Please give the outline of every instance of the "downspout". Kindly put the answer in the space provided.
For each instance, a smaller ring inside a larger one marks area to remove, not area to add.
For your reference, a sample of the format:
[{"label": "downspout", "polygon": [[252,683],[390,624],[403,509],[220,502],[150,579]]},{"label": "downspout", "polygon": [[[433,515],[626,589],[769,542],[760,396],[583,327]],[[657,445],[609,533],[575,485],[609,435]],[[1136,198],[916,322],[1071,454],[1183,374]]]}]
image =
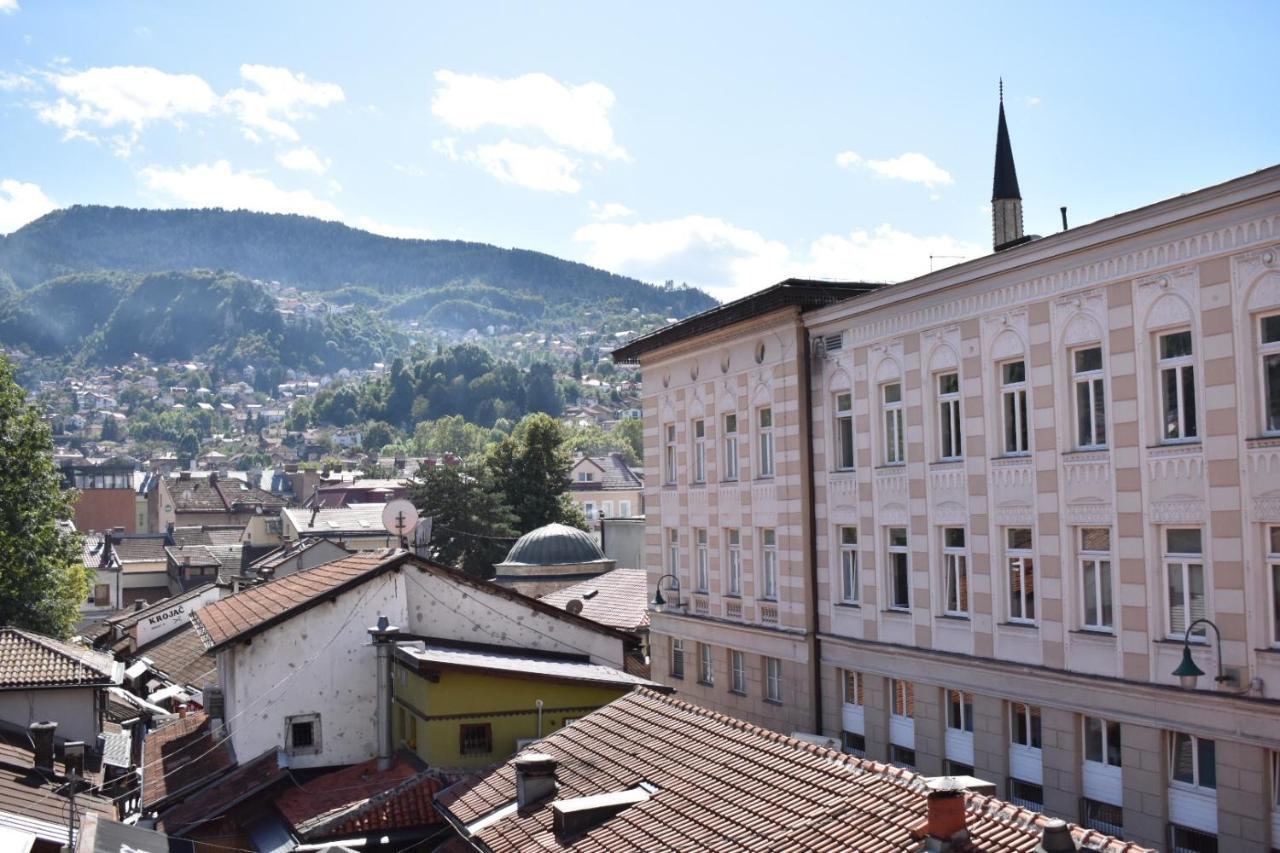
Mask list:
[{"label": "downspout", "polygon": [[812,372],[812,355],[809,329],[805,327],[803,332],[801,404],[800,414],[804,422],[805,443],[802,448],[802,476],[807,479],[809,566],[809,596],[807,620],[812,662],[812,690],[814,701],[814,734],[823,734],[823,707],[820,646],[818,618],[819,608],[817,544],[816,490],[813,463],[814,432],[813,427]]},{"label": "downspout", "polygon": [[542,699],[536,699],[535,703],[537,710],[537,736],[540,740],[543,736],[543,711],[544,703]]}]

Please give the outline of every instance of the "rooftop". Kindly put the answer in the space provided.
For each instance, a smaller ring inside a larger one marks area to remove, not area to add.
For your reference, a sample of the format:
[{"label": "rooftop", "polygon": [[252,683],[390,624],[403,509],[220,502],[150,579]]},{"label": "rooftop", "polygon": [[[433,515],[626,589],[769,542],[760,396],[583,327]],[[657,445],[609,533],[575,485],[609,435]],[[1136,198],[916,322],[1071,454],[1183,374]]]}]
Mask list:
[{"label": "rooftop", "polygon": [[151,809],[176,797],[235,765],[235,759],[229,741],[214,736],[208,715],[201,710],[187,715],[148,733],[144,742],[142,775],[143,781],[141,803],[142,809]]},{"label": "rooftop", "polygon": [[260,506],[264,511],[274,512],[284,507],[287,502],[281,497],[252,486],[240,479],[220,478],[214,473],[191,475],[183,471],[178,478],[169,480],[169,488],[176,512],[213,512],[250,511]]},{"label": "rooftop", "polygon": [[[687,849],[749,851],[792,849],[882,851],[922,850],[927,794],[923,776],[810,744],[641,688],[538,742],[535,750],[556,760],[556,796],[517,812],[514,759],[484,776],[452,786],[436,798],[450,822],[493,853],[533,849],[635,851]],[[1030,853],[1039,844],[1045,816],[991,798],[967,793],[966,808],[970,845],[960,848],[991,853]],[[555,835],[552,803],[642,788],[651,795],[574,835]],[[1072,828],[1075,839],[1105,853],[1128,853],[1142,849],[1091,830]]]},{"label": "rooftop", "polygon": [[391,536],[384,527],[382,520],[383,504],[359,504],[347,507],[314,509],[306,508],[290,508],[285,510],[286,515],[300,536],[313,535],[332,535],[340,533],[351,534]]},{"label": "rooftop", "polygon": [[647,573],[644,569],[630,568],[619,568],[594,578],[553,592],[541,597],[542,602],[564,609],[573,601],[581,602],[580,616],[624,631],[635,631],[649,628],[649,594]]},{"label": "rooftop", "polygon": [[[45,774],[34,770],[34,755],[25,736],[6,735],[0,736],[0,830],[17,830],[59,844],[67,842],[70,804],[66,779],[60,772]],[[117,810],[111,799],[88,790],[76,793],[76,809],[81,815],[92,813],[115,819]]]},{"label": "rooftop", "polygon": [[516,542],[500,565],[558,565],[591,563],[606,560],[605,556],[591,535],[577,528],[557,523],[552,523],[524,534]]},{"label": "rooftop", "polygon": [[431,640],[399,643],[397,647],[398,656],[415,662],[427,669],[438,668],[477,671],[510,676],[525,676],[548,680],[587,683],[625,688],[644,686],[666,690],[653,682],[605,665],[595,664],[585,660],[573,660],[560,656],[535,655],[518,649],[505,650],[499,647],[482,647]]},{"label": "rooftop", "polygon": [[0,628],[0,689],[12,689],[83,686],[105,686],[121,683],[124,667],[115,661],[110,655],[77,645],[13,627]]},{"label": "rooftop", "polygon": [[570,489],[575,491],[594,490],[643,490],[644,483],[641,477],[627,465],[621,454],[612,453],[604,456],[583,457],[574,465],[574,471],[598,469],[595,479],[588,481],[579,481],[571,471]]},{"label": "rooftop", "polygon": [[163,675],[171,682],[185,686],[189,685],[201,689],[207,684],[216,682],[216,662],[212,654],[207,651],[194,625],[187,621],[183,626],[151,644],[138,650],[134,658],[146,657],[152,661],[152,668]]},{"label": "rooftop", "polygon": [[182,802],[161,814],[158,827],[170,835],[184,835],[200,825],[216,819],[240,803],[290,776],[287,760],[277,749],[273,748],[252,760],[236,766]]}]

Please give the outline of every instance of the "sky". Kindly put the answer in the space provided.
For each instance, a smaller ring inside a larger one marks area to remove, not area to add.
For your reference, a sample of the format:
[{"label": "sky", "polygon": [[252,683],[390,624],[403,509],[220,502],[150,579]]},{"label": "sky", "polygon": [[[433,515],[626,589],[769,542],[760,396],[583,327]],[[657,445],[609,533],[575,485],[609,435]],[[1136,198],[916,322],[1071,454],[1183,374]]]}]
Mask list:
[{"label": "sky", "polygon": [[900,280],[991,251],[990,197],[1000,77],[1029,233],[1055,233],[1063,204],[1074,226],[1280,163],[1280,114],[1274,107],[1280,3],[872,3],[403,3],[251,2],[64,3],[0,0],[0,233],[8,233],[52,209],[77,203],[151,207],[226,207],[313,215],[392,236],[462,239],[537,250],[655,282],[686,282],[727,300],[791,276],[882,281]]}]

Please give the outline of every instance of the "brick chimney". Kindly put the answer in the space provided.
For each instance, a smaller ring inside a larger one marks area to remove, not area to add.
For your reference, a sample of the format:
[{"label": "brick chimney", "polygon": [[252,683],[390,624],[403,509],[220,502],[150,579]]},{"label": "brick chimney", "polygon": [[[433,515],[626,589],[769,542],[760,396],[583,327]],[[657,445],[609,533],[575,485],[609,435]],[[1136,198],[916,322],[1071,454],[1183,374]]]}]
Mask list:
[{"label": "brick chimney", "polygon": [[554,796],[556,790],[555,770],[558,762],[550,756],[542,753],[529,753],[518,757],[513,762],[515,768],[517,792],[517,807],[520,812]]},{"label": "brick chimney", "polygon": [[926,807],[927,811],[925,850],[937,853],[954,850],[968,841],[966,822],[965,789],[958,783],[947,776],[929,782]]},{"label": "brick chimney", "polygon": [[54,772],[54,737],[58,723],[50,721],[32,722],[28,727],[28,732],[33,745],[34,755],[34,765],[35,769]]}]

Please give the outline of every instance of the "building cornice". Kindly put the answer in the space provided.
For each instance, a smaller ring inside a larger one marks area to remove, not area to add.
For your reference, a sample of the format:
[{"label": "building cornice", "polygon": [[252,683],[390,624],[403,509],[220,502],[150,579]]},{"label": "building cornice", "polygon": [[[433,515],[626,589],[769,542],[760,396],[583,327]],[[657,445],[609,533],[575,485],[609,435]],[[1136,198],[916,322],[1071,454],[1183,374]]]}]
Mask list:
[{"label": "building cornice", "polygon": [[797,306],[785,306],[696,337],[682,339],[664,347],[657,348],[640,359],[641,368],[648,370],[660,367],[667,363],[696,352],[701,352],[720,345],[739,342],[743,337],[764,332],[771,332],[800,323],[801,309]]}]

